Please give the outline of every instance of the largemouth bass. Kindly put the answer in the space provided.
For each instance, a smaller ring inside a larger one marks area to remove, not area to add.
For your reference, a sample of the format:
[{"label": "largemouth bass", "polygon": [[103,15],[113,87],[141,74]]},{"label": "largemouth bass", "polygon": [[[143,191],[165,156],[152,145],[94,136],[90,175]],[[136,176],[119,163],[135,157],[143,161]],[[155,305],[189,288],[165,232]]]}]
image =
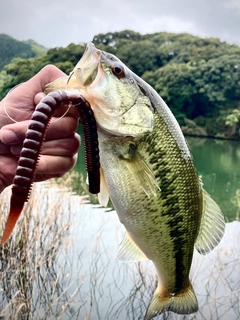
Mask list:
[{"label": "largemouth bass", "polygon": [[194,247],[202,254],[208,253],[219,243],[224,233],[224,219],[220,209],[203,188],[201,181],[196,171],[191,154],[180,128],[176,120],[168,107],[159,95],[145,82],[129,69],[115,56],[97,49],[90,43],[81,59],[69,77],[61,78],[46,86],[46,93],[59,89],[76,90],[82,94],[89,102],[94,112],[98,128],[101,170],[101,184],[99,198],[100,203],[106,207],[109,196],[121,221],[126,229],[126,235],[119,247],[116,258],[127,261],[152,260],[158,276],[158,285],[144,319],[148,320],[165,311],[170,311],[181,314],[195,313],[198,309],[198,303],[193,289],[189,279]]}]

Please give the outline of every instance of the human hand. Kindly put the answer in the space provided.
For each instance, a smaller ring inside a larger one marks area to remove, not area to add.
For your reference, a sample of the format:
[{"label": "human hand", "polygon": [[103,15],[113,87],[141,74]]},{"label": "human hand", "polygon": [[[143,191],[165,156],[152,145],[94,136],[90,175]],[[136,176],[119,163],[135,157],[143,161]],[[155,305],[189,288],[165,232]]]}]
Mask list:
[{"label": "human hand", "polygon": [[[31,116],[36,106],[44,96],[43,90],[46,84],[51,82],[65,74],[53,65],[48,65],[32,78],[26,82],[17,87],[12,91],[0,103],[0,193],[6,187],[12,183],[16,170],[21,148]],[[78,123],[78,119],[74,108],[70,109],[64,117],[55,122],[55,120],[63,115],[66,110],[66,106],[61,106],[55,111],[53,120],[48,127],[45,139],[41,151],[41,155],[37,167],[34,181],[42,181],[50,178],[62,176],[67,172],[75,165],[77,157],[77,153],[80,143],[80,139],[79,135],[75,133]],[[4,108],[4,100],[7,113],[17,122],[13,123],[6,114]]]}]

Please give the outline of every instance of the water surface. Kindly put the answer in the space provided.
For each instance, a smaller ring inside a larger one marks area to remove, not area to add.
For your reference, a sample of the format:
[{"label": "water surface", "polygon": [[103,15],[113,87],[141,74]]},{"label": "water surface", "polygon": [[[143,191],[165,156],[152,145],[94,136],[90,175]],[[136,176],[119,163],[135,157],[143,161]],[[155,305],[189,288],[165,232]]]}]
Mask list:
[{"label": "water surface", "polygon": [[234,141],[186,137],[191,150],[198,173],[202,176],[202,180],[204,184],[204,187],[218,204],[229,221],[235,220],[238,216],[239,204],[240,198],[237,197],[237,192],[240,192],[240,141]]}]

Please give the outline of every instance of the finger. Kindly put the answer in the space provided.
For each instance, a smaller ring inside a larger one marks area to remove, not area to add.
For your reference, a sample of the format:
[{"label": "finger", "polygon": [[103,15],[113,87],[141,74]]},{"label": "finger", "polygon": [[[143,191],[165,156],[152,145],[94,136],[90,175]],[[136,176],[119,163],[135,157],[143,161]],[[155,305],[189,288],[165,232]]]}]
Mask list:
[{"label": "finger", "polygon": [[62,176],[69,171],[75,166],[77,159],[77,154],[71,157],[60,157],[58,156],[54,157],[47,155],[41,155],[41,156],[36,169],[36,174],[34,179],[35,183],[37,181],[42,181],[51,178],[56,177],[60,177]]},{"label": "finger", "polygon": [[[77,154],[73,155],[75,156],[69,157],[62,157],[58,156],[54,157],[49,155],[41,156],[38,163],[34,180],[34,182],[48,180],[46,179],[61,177],[66,173],[73,168],[76,163],[77,159]],[[1,156],[0,161],[0,165],[5,168],[4,173],[0,171],[0,192],[6,187],[12,184],[15,172],[17,168],[18,160],[15,156]]]},{"label": "finger", "polygon": [[46,134],[45,140],[52,140],[60,138],[64,138],[69,136],[76,132],[78,125],[78,121],[75,117],[69,116],[65,116],[62,118],[57,118],[53,117],[47,129]]},{"label": "finger", "polygon": [[[32,85],[30,89],[31,89],[34,87],[35,96],[38,92],[43,92],[44,90],[45,85],[61,77],[67,75],[59,69],[53,65],[47,65],[42,69],[33,77],[27,82],[25,83],[29,85],[29,84]],[[30,82],[31,80],[31,84]]]},{"label": "finger", "polygon": [[[7,96],[2,100],[2,106],[5,102],[5,107],[8,113],[15,121],[19,121],[29,119],[31,116],[32,112],[35,108],[35,97],[38,92],[43,92],[45,85],[65,75],[61,70],[56,67],[52,65],[47,65],[34,76],[29,80],[14,88],[14,90],[10,91]],[[3,110],[0,111],[5,115],[3,125],[12,122],[5,114]]]},{"label": "finger", "polygon": [[45,96],[44,92],[39,92],[35,95],[34,100],[34,102],[36,105],[40,103],[40,102],[46,95]]},{"label": "finger", "polygon": [[4,170],[0,170],[0,192],[6,187],[12,184],[14,175],[16,171],[18,160],[16,157],[7,155],[1,155],[0,160],[0,167],[3,168],[4,168]]},{"label": "finger", "polygon": [[[64,138],[72,135],[76,131],[78,123],[77,119],[72,117],[64,117],[56,121],[51,122],[47,129],[45,140],[51,140]],[[17,144],[21,144],[23,141],[30,121],[29,120],[7,125],[1,128],[0,133],[0,140],[5,144],[12,145]],[[53,118],[54,121],[58,118]]]},{"label": "finger", "polygon": [[[65,105],[59,105],[54,112],[54,116],[56,117],[60,117],[65,116],[65,114],[69,116],[69,115],[73,116],[78,119],[79,117],[78,113],[74,107],[73,106]],[[39,104],[42,99],[46,96],[43,92],[38,92],[40,93],[37,93],[34,99],[34,101],[36,105]]]},{"label": "finger", "polygon": [[[41,89],[36,94],[34,98],[34,101],[36,105],[38,104],[45,95],[43,92],[44,92],[45,85],[61,77],[66,75],[66,74],[59,70],[59,69],[52,65],[47,65],[49,66],[44,67],[36,76],[31,79],[39,81],[39,84],[41,84]],[[77,117],[78,115],[74,108],[67,108],[69,107],[63,105],[58,107],[57,108],[54,114],[54,115],[60,117],[65,114],[66,111],[68,111],[68,115],[71,115]]]},{"label": "finger", "polygon": [[[80,146],[80,138],[78,134],[75,134],[71,136],[63,139],[44,141],[41,150],[41,155],[62,156],[71,156],[75,155],[78,151]],[[10,149],[10,151],[14,156],[19,157],[22,149],[22,145],[12,145]]]},{"label": "finger", "polygon": [[11,153],[10,148],[10,146],[5,144],[1,142],[0,143],[0,155],[2,155],[6,154],[6,155],[10,153]]},{"label": "finger", "polygon": [[41,154],[47,155],[60,156],[71,156],[75,155],[78,151],[80,146],[80,136],[77,134],[75,134],[71,136],[63,139],[53,140],[47,140],[44,142],[41,150]]}]

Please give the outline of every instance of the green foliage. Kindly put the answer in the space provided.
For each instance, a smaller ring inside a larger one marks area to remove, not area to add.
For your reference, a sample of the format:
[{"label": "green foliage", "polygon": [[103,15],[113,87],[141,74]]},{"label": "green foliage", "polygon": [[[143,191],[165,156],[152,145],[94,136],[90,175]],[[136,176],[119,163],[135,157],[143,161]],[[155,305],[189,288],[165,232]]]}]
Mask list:
[{"label": "green foliage", "polygon": [[234,109],[231,114],[230,114],[226,117],[226,121],[225,123],[226,125],[231,127],[236,125],[240,119],[240,110],[236,109]]},{"label": "green foliage", "polygon": [[27,43],[28,44],[31,46],[32,50],[35,54],[37,56],[41,56],[45,54],[47,50],[47,48],[42,45],[39,44],[32,39],[27,39],[29,40],[23,41],[23,43]]},{"label": "green foliage", "polygon": [[172,64],[167,64],[163,67],[159,68],[155,71],[146,72],[143,76],[143,79],[148,82],[151,86],[155,87],[156,90],[162,97],[171,107],[172,111],[176,114],[181,113],[185,113],[189,117],[192,112],[194,108],[193,103],[193,99],[197,92],[195,85],[194,87],[193,69],[194,69],[191,65],[180,63],[179,64],[171,63]]},{"label": "green foliage", "polygon": [[140,41],[145,38],[141,34],[130,30],[123,30],[125,31],[104,34],[100,34],[96,35],[93,39],[93,43],[97,46],[101,45],[113,47],[117,50],[121,44],[127,42],[127,43],[131,42]]},{"label": "green foliage", "polygon": [[0,88],[4,86],[4,84],[8,82],[9,80],[10,82],[11,76],[7,74],[5,70],[2,70],[4,71],[0,72]]},{"label": "green foliage", "polygon": [[144,80],[150,83],[169,105],[175,114],[183,112],[191,119],[201,116],[213,117],[217,115],[222,108],[231,108],[240,98],[240,47],[238,56],[236,53],[236,48],[229,46],[228,50],[223,54],[216,57],[216,53],[213,54],[213,58],[208,60],[202,59],[196,62],[190,61],[184,63],[178,61],[178,59],[173,60],[162,67],[154,71],[146,72],[143,76]]},{"label": "green foliage", "polygon": [[145,72],[148,70],[154,70],[159,67],[158,64],[156,53],[157,49],[157,45],[152,42],[148,40],[141,40],[143,41],[139,41],[137,45],[134,43],[130,43],[127,45],[121,46],[116,53],[119,58],[134,72],[140,76]]}]

